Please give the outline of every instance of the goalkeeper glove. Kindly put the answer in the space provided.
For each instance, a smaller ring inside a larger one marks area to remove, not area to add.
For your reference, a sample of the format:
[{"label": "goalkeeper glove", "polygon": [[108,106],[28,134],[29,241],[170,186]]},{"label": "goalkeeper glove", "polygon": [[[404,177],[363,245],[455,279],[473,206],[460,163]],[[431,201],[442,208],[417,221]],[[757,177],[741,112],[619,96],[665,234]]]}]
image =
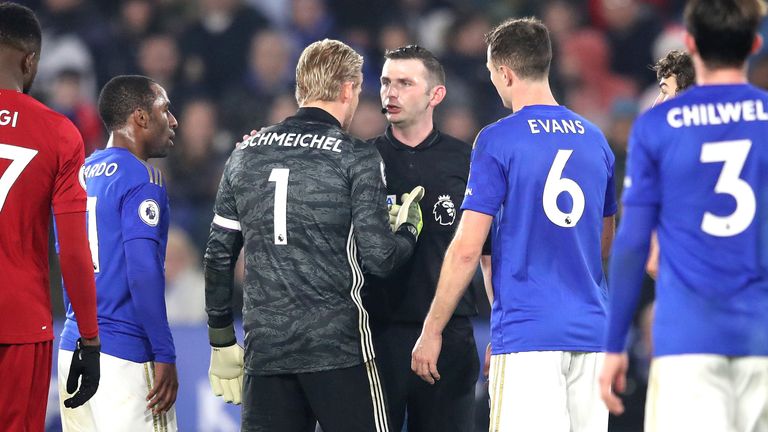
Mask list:
[{"label": "goalkeeper glove", "polygon": [[[220,329],[209,328],[209,337],[212,347],[209,372],[209,379],[213,392],[217,396],[222,396],[225,402],[239,405],[242,400],[242,394],[244,358],[244,352],[243,348],[237,345],[234,333],[234,327],[231,325],[227,327]],[[222,346],[218,343],[225,334],[231,335],[228,339],[230,344]]]},{"label": "goalkeeper glove", "polygon": [[[99,386],[100,374],[100,345],[83,345],[81,337],[77,342],[76,348],[73,354],[67,379],[66,386],[67,394],[75,394],[64,401],[64,406],[68,408],[76,408],[87,402],[96,392]],[[82,377],[80,384],[78,390],[78,383]]]},{"label": "goalkeeper glove", "polygon": [[389,221],[391,229],[394,233],[396,231],[395,227],[397,216],[400,210],[401,206],[402,205],[392,204],[389,209]]},{"label": "goalkeeper glove", "polygon": [[418,238],[423,226],[422,215],[421,209],[418,202],[423,198],[425,191],[422,186],[417,186],[409,193],[403,194],[401,198],[403,204],[401,205],[396,217],[394,227],[395,231],[399,230],[403,224],[411,224],[415,229],[415,236]]}]

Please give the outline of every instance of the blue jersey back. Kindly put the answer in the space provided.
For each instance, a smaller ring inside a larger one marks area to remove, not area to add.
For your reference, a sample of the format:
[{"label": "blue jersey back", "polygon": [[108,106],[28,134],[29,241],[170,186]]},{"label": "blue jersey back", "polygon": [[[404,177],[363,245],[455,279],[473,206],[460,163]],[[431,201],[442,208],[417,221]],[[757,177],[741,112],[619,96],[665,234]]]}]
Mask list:
[{"label": "blue jersey back", "polygon": [[638,119],[631,135],[625,194],[623,198],[625,205],[658,206],[660,211],[658,233],[661,250],[654,331],[655,354],[711,353],[727,355],[768,355],[768,213],[768,94],[747,84],[697,86],[676,98],[654,108]]},{"label": "blue jersey back", "polygon": [[[129,290],[124,242],[132,239],[145,238],[155,240],[161,246],[158,250],[164,263],[169,221],[169,212],[166,189],[160,171],[137,158],[127,149],[112,147],[93,154],[87,158],[81,176],[85,180],[87,195],[87,228],[94,266],[97,292],[98,321],[103,352],[129,361],[144,362],[154,359],[152,347],[142,322],[137,318],[136,308]],[[73,351],[79,334],[71,305],[65,293],[66,321],[62,335],[61,348]]]},{"label": "blue jersey back", "polygon": [[616,214],[616,202],[613,181],[614,156],[601,132],[591,123],[562,106],[528,106],[484,129],[478,136],[473,154],[466,196],[462,208],[495,216],[491,232],[494,299],[491,321],[493,354],[539,350],[602,351],[606,316],[606,287],[601,258],[601,237],[604,217]]}]

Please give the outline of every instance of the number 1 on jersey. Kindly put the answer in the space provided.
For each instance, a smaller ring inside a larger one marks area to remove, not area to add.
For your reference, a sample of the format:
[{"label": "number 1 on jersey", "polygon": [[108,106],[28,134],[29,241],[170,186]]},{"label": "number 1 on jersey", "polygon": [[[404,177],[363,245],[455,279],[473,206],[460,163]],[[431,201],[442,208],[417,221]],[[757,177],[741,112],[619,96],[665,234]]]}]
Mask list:
[{"label": "number 1 on jersey", "polygon": [[289,174],[290,169],[282,168],[274,168],[271,172],[268,181],[276,183],[275,187],[274,204],[274,214],[273,218],[274,224],[274,243],[277,245],[287,245],[287,225],[286,221],[287,215],[287,190]]}]

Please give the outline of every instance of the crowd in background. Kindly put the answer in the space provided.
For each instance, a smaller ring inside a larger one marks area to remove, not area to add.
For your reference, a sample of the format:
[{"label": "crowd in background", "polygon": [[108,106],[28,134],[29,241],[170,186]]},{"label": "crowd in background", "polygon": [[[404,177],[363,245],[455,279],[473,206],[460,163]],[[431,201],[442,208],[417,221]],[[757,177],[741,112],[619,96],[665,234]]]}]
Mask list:
[{"label": "crowd in background", "polygon": [[[683,49],[681,16],[684,0],[155,0],[20,0],[36,11],[43,27],[43,51],[33,95],[70,118],[83,135],[87,154],[106,145],[106,136],[95,106],[99,88],[117,74],[142,74],[153,78],[167,90],[180,126],[170,157],[151,162],[161,167],[167,180],[173,224],[169,238],[167,264],[168,315],[172,323],[204,323],[202,256],[212,215],[212,207],[224,163],[238,138],[252,129],[281,121],[297,109],[293,93],[295,63],[303,47],[324,37],[343,40],[365,56],[363,94],[351,131],[365,140],[381,133],[386,126],[379,99],[379,78],[384,51],[415,42],[433,51],[444,65],[447,77],[447,99],[437,110],[438,128],[470,144],[481,127],[507,114],[489,81],[483,35],[505,17],[534,15],[542,19],[551,31],[554,53],[550,80],[557,100],[598,125],[604,131],[617,157],[616,178],[622,179],[628,132],[635,117],[649,106],[658,92],[655,73],[649,66],[672,49]],[[649,325],[652,310],[645,307],[638,317],[632,352],[634,373],[629,392],[644,398],[643,384],[650,350]],[[750,62],[750,82],[768,89],[768,52],[766,48]],[[630,409],[642,410],[642,405],[627,403]],[[652,298],[651,280],[646,298]],[[762,34],[768,36],[768,20]]]}]

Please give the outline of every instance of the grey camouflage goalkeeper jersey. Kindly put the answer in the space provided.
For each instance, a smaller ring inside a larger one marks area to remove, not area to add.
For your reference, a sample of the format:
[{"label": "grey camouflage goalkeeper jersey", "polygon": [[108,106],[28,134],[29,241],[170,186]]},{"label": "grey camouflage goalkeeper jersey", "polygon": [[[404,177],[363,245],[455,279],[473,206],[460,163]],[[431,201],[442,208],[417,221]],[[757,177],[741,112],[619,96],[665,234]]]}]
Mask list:
[{"label": "grey camouflage goalkeeper jersey", "polygon": [[347,134],[331,114],[316,108],[301,108],[296,115],[276,125],[264,129],[238,146],[227,161],[214,208],[215,213],[205,255],[206,307],[211,328],[224,327],[232,323],[231,303],[234,263],[243,245],[245,264],[243,322],[245,331],[245,367],[247,373],[258,375],[310,372],[355,366],[374,357],[368,318],[361,300],[364,271],[383,276],[403,263],[413,251],[415,236],[405,227],[394,235],[389,228],[381,159],[375,147]]}]

